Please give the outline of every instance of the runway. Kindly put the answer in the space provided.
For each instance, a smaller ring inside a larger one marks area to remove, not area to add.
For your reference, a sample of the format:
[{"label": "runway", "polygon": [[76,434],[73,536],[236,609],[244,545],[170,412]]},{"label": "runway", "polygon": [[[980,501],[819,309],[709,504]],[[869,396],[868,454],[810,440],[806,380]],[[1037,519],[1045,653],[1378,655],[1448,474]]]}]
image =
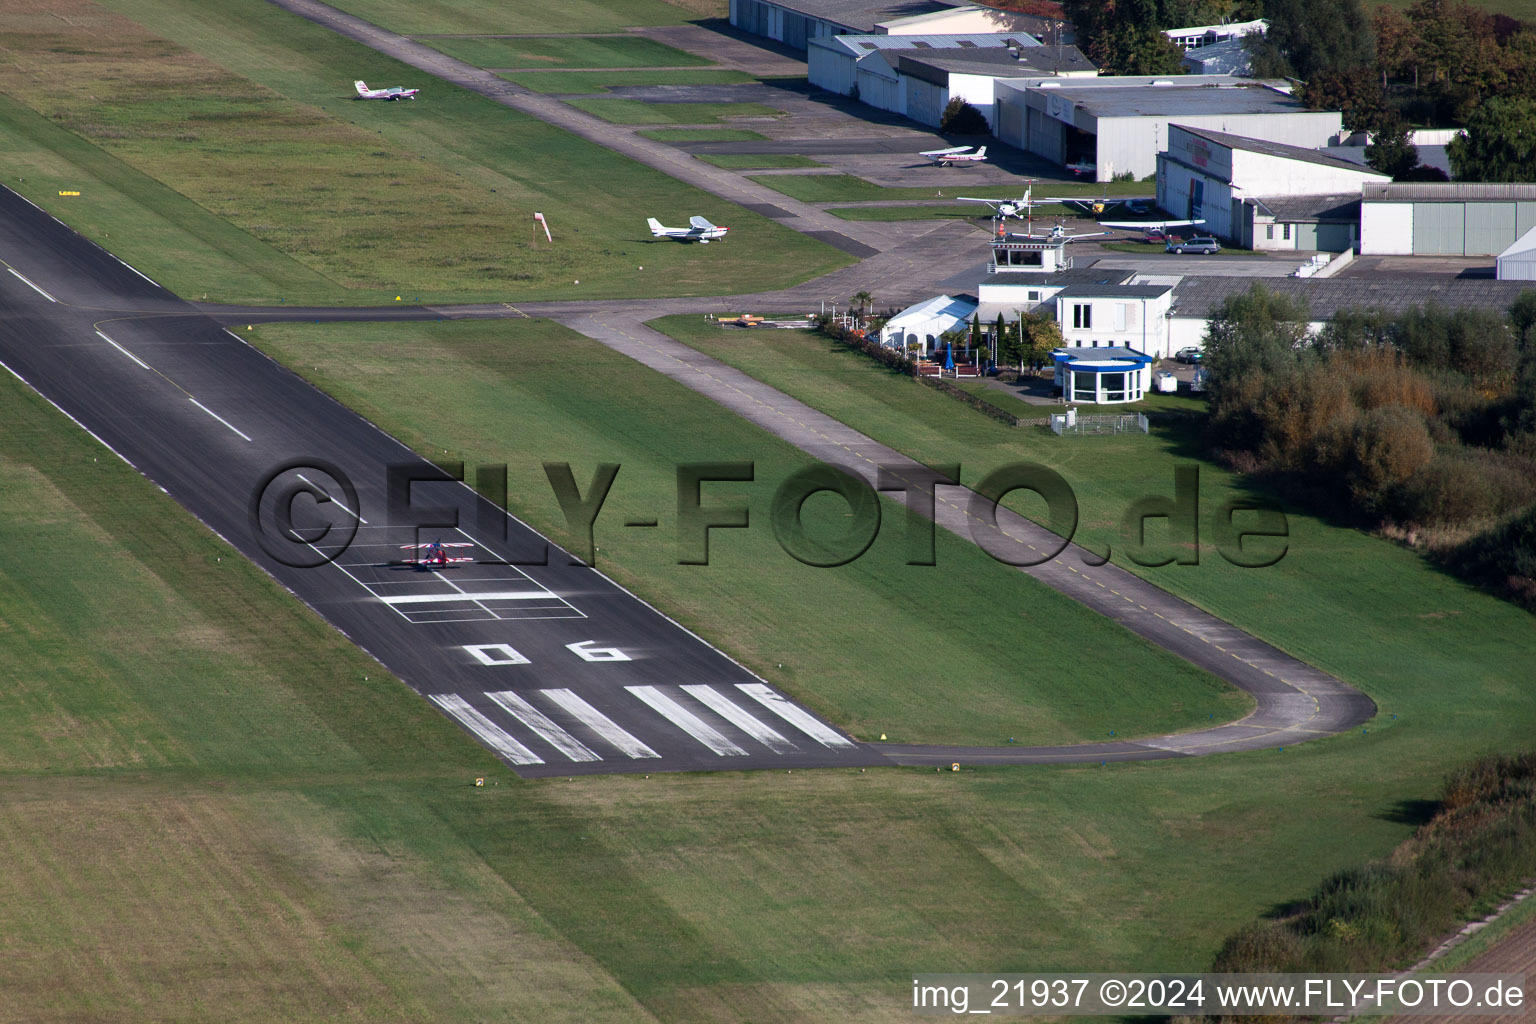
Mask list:
[{"label": "runway", "polygon": [[[200,309],[179,299],[10,191],[0,189],[0,361],[523,775],[863,765],[1032,764],[1159,759],[1282,746],[1353,729],[1376,711],[1365,695],[1111,565],[1097,565],[1078,548],[1026,572],[1254,696],[1259,706],[1243,721],[1178,735],[1069,746],[981,748],[861,743],[847,737],[712,647],[241,340],[229,324],[290,319],[345,321],[548,315],[567,321],[826,460],[847,464],[850,449],[895,466],[910,462],[839,423],[644,327],[635,319],[681,301],[611,303],[583,315],[577,303],[422,309]],[[939,488],[938,516],[945,529],[972,535],[961,488]],[[1032,523],[1003,515],[1011,544],[1055,540]],[[437,540],[457,562],[415,565],[415,545]],[[786,415],[810,434],[785,432]]]}]

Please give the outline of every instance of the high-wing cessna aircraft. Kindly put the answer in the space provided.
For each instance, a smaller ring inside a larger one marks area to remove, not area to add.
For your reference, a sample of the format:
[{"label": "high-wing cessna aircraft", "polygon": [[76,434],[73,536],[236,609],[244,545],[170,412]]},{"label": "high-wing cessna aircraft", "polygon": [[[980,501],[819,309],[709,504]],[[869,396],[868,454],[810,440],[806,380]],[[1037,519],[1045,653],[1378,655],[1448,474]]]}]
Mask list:
[{"label": "high-wing cessna aircraft", "polygon": [[694,241],[706,244],[711,240],[723,238],[729,229],[723,226],[716,226],[704,217],[696,215],[690,218],[690,228],[672,228],[664,226],[654,218],[648,218],[648,223],[653,237],[674,239],[685,242]]},{"label": "high-wing cessna aircraft", "polygon": [[404,98],[414,99],[416,95],[420,90],[415,88],[393,87],[382,89],[371,89],[367,87],[365,81],[357,80],[354,85],[360,99],[375,99],[395,101]]},{"label": "high-wing cessna aircraft", "polygon": [[1109,231],[1100,231],[1076,234],[1068,234],[1062,224],[1058,223],[1045,235],[1013,233],[1007,237],[1014,238],[1025,238],[1037,241],[1068,242],[1080,239],[1110,235]]},{"label": "high-wing cessna aircraft", "polygon": [[963,202],[983,203],[992,207],[996,216],[1000,218],[1015,217],[1025,217],[1033,207],[1049,204],[1072,202],[1073,200],[1055,197],[1033,197],[1031,184],[1019,199],[993,199],[969,197],[956,197]]},{"label": "high-wing cessna aircraft", "polygon": [[938,166],[948,166],[952,164],[978,163],[986,161],[986,146],[982,146],[972,154],[970,145],[939,150],[922,152],[918,155],[925,157],[929,162]]}]

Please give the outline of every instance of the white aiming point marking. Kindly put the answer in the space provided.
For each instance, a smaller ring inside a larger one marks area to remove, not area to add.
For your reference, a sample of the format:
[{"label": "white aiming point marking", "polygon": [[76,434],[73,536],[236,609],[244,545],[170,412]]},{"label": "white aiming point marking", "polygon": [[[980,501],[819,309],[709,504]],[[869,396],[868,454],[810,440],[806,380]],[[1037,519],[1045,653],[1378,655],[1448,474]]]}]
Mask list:
[{"label": "white aiming point marking", "polygon": [[587,662],[625,662],[633,660],[627,654],[616,648],[597,648],[592,646],[597,641],[590,640],[565,645],[568,649]]},{"label": "white aiming point marking", "polygon": [[479,645],[463,645],[463,649],[483,665],[490,666],[519,665],[532,664],[528,658],[507,644],[498,643]]}]

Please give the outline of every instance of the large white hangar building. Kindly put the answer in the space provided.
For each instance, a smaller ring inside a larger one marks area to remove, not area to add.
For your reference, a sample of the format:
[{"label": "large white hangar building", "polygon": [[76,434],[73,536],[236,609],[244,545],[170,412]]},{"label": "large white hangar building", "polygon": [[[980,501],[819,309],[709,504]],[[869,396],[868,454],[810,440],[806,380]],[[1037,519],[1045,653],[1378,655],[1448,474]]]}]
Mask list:
[{"label": "large white hangar building", "polygon": [[1498,256],[1536,225],[1536,184],[1437,182],[1433,183],[1392,183],[1367,186],[1362,192],[1361,253],[1365,255],[1419,255]]},{"label": "large white hangar building", "polygon": [[811,39],[847,34],[952,34],[1048,31],[1054,26],[1047,19],[968,4],[955,0],[730,0],[729,19],[731,26],[805,51]]},{"label": "large white hangar building", "polygon": [[1158,155],[1157,194],[1159,206],[1179,218],[1204,219],[1201,231],[1245,248],[1344,251],[1353,248],[1358,233],[1361,188],[1392,181],[1389,176],[1319,151],[1170,123],[1166,151]]},{"label": "large white hangar building", "polygon": [[1343,130],[1339,111],[1311,111],[1277,84],[1226,75],[1185,75],[1181,76],[1124,76],[1055,80],[1047,78],[997,82],[995,134],[1004,142],[1064,166],[1084,161],[1096,165],[1095,180],[1106,181],[1126,171],[1141,179],[1156,172],[1159,154],[1167,147],[1170,122],[1314,150],[1335,141]]},{"label": "large white hangar building", "polygon": [[[808,41],[807,50],[808,81],[811,85],[843,95],[850,95],[861,71],[875,63],[892,77],[897,60],[906,50],[928,56],[942,56],[952,51],[972,53],[1017,51],[1021,65],[1030,66],[1031,51],[1045,49],[1034,36],[1020,32],[1009,33],[949,34],[938,35],[922,34],[883,35],[879,34],[846,34],[818,37]],[[1048,68],[1036,68],[1034,75],[1049,73]],[[863,94],[865,90],[861,85],[860,96],[870,102]]]}]

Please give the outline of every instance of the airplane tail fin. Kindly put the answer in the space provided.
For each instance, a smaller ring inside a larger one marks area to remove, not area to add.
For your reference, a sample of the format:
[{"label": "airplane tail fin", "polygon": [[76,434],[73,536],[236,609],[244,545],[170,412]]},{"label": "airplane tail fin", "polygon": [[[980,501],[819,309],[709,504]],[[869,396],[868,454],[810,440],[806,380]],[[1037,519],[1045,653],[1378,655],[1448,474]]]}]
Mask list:
[{"label": "airplane tail fin", "polygon": [[659,235],[665,231],[664,227],[656,218],[648,218],[648,224],[650,229],[654,235]]},{"label": "airplane tail fin", "polygon": [[976,151],[975,156],[978,158],[983,158],[986,153],[987,148],[984,144]]},{"label": "airplane tail fin", "polygon": [[361,80],[354,81],[354,86],[359,95],[363,95],[368,91],[365,82]]}]

